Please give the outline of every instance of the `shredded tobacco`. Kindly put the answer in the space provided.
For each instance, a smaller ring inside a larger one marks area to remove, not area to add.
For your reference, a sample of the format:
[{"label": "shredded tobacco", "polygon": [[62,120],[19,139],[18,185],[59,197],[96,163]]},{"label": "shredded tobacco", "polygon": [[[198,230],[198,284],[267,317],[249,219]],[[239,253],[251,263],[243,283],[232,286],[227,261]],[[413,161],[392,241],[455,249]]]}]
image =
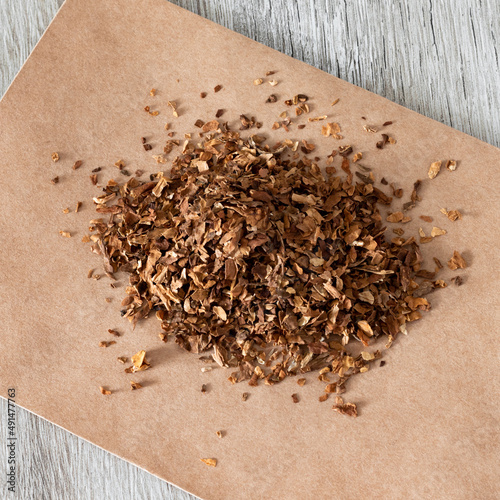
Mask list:
[{"label": "shredded tobacco", "polygon": [[[287,140],[271,147],[257,134],[246,139],[215,120],[198,124],[206,134],[198,144],[186,139],[181,155],[173,160],[170,175],[160,171],[145,182],[133,177],[123,184],[111,180],[95,200],[99,215],[109,214],[109,221],[93,223],[92,251],[102,256],[108,276],[122,270],[130,276],[121,314],[134,324],[153,313],[161,321],[163,340],[172,335],[179,346],[192,353],[211,352],[211,359],[221,367],[231,368],[230,383],[247,381],[250,386],[275,384],[288,377],[318,370],[329,392],[343,393],[349,376],[367,371],[369,364],[380,357],[380,351],[358,353],[353,343],[371,346],[379,337],[385,337],[387,346],[431,305],[419,293],[429,291],[428,274],[421,269],[422,257],[416,239],[398,237],[388,242],[378,204],[390,205],[392,199],[374,186],[372,176],[351,172],[351,145],[339,146],[328,158],[339,155],[345,177],[336,176],[334,166],[323,173],[315,160],[299,156],[297,143]],[[133,366],[125,370],[129,373],[149,368],[144,350],[132,357]],[[333,408],[340,413],[356,416],[356,405],[340,402]],[[289,105],[305,104],[309,97],[299,94],[285,103]],[[416,182],[406,210],[415,206],[420,181]],[[393,222],[409,222],[403,212],[394,212],[389,216]],[[327,124],[323,135],[333,135],[340,131],[338,124]],[[241,115],[242,129],[253,127],[256,120]],[[300,150],[307,155],[316,146],[303,140]]]}]

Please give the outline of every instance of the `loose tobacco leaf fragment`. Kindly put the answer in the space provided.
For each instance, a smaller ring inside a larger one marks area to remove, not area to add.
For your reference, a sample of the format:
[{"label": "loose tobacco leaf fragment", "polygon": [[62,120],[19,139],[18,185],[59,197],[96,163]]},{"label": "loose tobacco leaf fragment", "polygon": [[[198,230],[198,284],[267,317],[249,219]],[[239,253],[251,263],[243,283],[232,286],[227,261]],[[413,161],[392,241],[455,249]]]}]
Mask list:
[{"label": "loose tobacco leaf fragment", "polygon": [[59,231],[59,233],[62,237],[71,238],[71,233],[67,231],[61,231],[63,230]]},{"label": "loose tobacco leaf fragment", "polygon": [[446,167],[449,171],[453,171],[456,170],[457,166],[457,162],[454,160],[447,160]]},{"label": "loose tobacco leaf fragment", "polygon": [[142,371],[147,369],[151,366],[147,361],[145,357],[146,356],[146,352],[145,350],[141,350],[133,356],[132,356],[131,360],[133,364],[131,368],[131,372],[133,372]]},{"label": "loose tobacco leaf fragment", "polygon": [[219,439],[222,439],[224,436],[224,431],[218,430],[220,431],[216,431],[216,434]]},{"label": "loose tobacco leaf fragment", "polygon": [[466,262],[463,258],[458,251],[454,251],[452,258],[448,261],[448,267],[452,270],[460,269],[464,269],[468,266]]},{"label": "loose tobacco leaf fragment", "polygon": [[305,385],[306,381],[306,379],[305,378],[301,378],[297,380],[297,384],[302,387],[303,386]]},{"label": "loose tobacco leaf fragment", "polygon": [[201,98],[205,98],[207,96],[207,92],[201,92],[200,95]]},{"label": "loose tobacco leaf fragment", "polygon": [[428,173],[428,177],[431,179],[434,179],[439,173],[441,168],[442,162],[443,161],[437,161],[435,162],[434,162],[430,165]]},{"label": "loose tobacco leaf fragment", "polygon": [[222,89],[222,85],[216,85],[214,88],[214,92],[216,93],[220,91]]},{"label": "loose tobacco leaf fragment", "polygon": [[331,106],[333,106],[337,104],[338,103],[340,99],[338,98],[336,98],[331,104]]},{"label": "loose tobacco leaf fragment", "polygon": [[460,276],[455,276],[457,277],[453,277],[450,281],[456,285],[457,286],[461,286],[463,283],[463,278]]},{"label": "loose tobacco leaf fragment", "polygon": [[356,405],[353,403],[344,403],[341,397],[337,397],[336,399],[336,403],[333,407],[334,410],[341,414],[353,417],[357,417],[358,414]]},{"label": "loose tobacco leaf fragment", "polygon": [[117,331],[113,329],[108,329],[108,333],[110,333],[110,334],[118,337],[119,335],[120,337],[120,333]]},{"label": "loose tobacco leaf fragment", "polygon": [[106,395],[110,395],[112,393],[111,390],[108,390],[101,386],[100,385],[99,389],[101,393],[101,394]]},{"label": "loose tobacco leaf fragment", "polygon": [[433,227],[431,231],[431,237],[435,237],[446,234],[448,232],[445,230],[437,227]]},{"label": "loose tobacco leaf fragment", "polygon": [[107,348],[108,347],[111,345],[116,344],[116,342],[114,341],[100,341],[99,343],[99,347]]},{"label": "loose tobacco leaf fragment", "polygon": [[52,180],[51,178],[51,183],[55,185],[56,184],[59,182],[59,176],[54,177]]},{"label": "loose tobacco leaf fragment", "polygon": [[121,364],[125,364],[128,360],[128,359],[129,358],[121,356],[123,357],[117,357],[117,359]]},{"label": "loose tobacco leaf fragment", "polygon": [[299,402],[299,398],[297,394],[295,393],[291,395],[291,396],[293,403],[297,403]]},{"label": "loose tobacco leaf fragment", "polygon": [[224,109],[218,109],[215,114],[216,118],[220,118],[224,113]]},{"label": "loose tobacco leaf fragment", "polygon": [[246,401],[248,399],[249,395],[249,393],[245,392],[242,395],[242,401]]},{"label": "loose tobacco leaf fragment", "polygon": [[425,221],[425,222],[429,222],[429,223],[433,221],[433,218],[430,216],[421,215],[420,217],[419,215],[420,219],[421,219]]},{"label": "loose tobacco leaf fragment", "polygon": [[253,80],[253,84],[256,86],[260,85],[265,81],[261,78],[260,78]]},{"label": "loose tobacco leaf fragment", "polygon": [[131,389],[131,390],[135,390],[139,389],[143,387],[140,383],[132,381],[130,381]]},{"label": "loose tobacco leaf fragment", "polygon": [[60,158],[58,153],[57,152],[53,152],[55,153],[52,153],[51,158],[53,162],[55,162],[59,161]]},{"label": "loose tobacco leaf fragment", "polygon": [[268,84],[269,83],[271,86],[275,87],[274,86],[278,85],[279,82],[276,80],[269,80]]},{"label": "loose tobacco leaf fragment", "polygon": [[82,160],[79,160],[75,161],[75,162],[72,167],[73,170],[76,170],[82,166],[83,162]]},{"label": "loose tobacco leaf fragment", "polygon": [[217,459],[213,458],[204,458],[200,459],[202,462],[209,466],[216,467],[217,465]]},{"label": "loose tobacco leaf fragment", "polygon": [[454,210],[448,211],[444,208],[440,209],[440,212],[447,216],[451,221],[461,220],[462,219],[462,215],[458,210]]},{"label": "loose tobacco leaf fragment", "polygon": [[319,402],[325,402],[329,397],[329,393],[326,393],[322,395],[319,398]]}]

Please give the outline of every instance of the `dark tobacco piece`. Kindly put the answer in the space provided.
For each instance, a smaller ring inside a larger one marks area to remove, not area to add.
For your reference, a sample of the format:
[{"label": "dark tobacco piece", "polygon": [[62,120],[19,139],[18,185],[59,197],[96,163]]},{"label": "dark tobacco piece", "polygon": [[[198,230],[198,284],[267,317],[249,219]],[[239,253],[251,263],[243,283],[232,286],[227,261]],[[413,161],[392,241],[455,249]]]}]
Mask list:
[{"label": "dark tobacco piece", "polygon": [[72,169],[75,170],[76,170],[82,166],[83,162],[82,160],[77,160],[73,165]]},{"label": "dark tobacco piece", "polygon": [[394,122],[390,121],[385,121],[387,122],[384,122],[382,126],[384,126],[384,127],[392,124]]},{"label": "dark tobacco piece", "polygon": [[291,395],[291,396],[293,403],[297,403],[299,402],[299,398],[297,394],[295,393]]},{"label": "dark tobacco piece", "polygon": [[273,103],[277,102],[277,96],[275,94],[271,94],[266,100],[265,102],[268,103]]},{"label": "dark tobacco piece", "polygon": [[214,88],[214,92],[216,93],[220,91],[222,89],[222,85],[216,85]]},{"label": "dark tobacco piece", "polygon": [[[315,162],[297,153],[298,144],[287,139],[271,148],[258,134],[246,139],[214,120],[199,145],[186,140],[181,154],[173,160],[170,175],[160,172],[145,181],[132,177],[122,184],[110,180],[101,196],[94,198],[98,214],[109,214],[109,222],[93,223],[92,251],[102,256],[107,274],[123,271],[130,276],[121,314],[134,324],[154,313],[160,321],[165,336],[170,334],[181,348],[194,354],[211,353],[214,363],[232,370],[229,382],[274,385],[287,377],[320,370],[320,378],[338,394],[345,391],[345,382],[353,375],[366,371],[376,357],[350,348],[353,341],[368,346],[383,336],[388,346],[431,305],[418,295],[422,256],[414,238],[387,241],[378,203],[389,204],[392,199],[373,186],[373,181],[355,182],[348,157],[342,157],[343,178],[331,166],[325,175]],[[128,373],[149,368],[144,350],[133,357]],[[356,407],[350,403],[337,403],[335,410],[355,417]],[[302,147],[309,152],[315,147],[304,141]],[[289,151],[297,155],[292,159],[286,159]]]},{"label": "dark tobacco piece", "polygon": [[245,392],[242,395],[242,401],[246,401],[248,399],[249,395],[249,393]]},{"label": "dark tobacco piece", "polygon": [[54,177],[52,180],[51,178],[51,183],[55,185],[56,184],[59,182],[59,176]]},{"label": "dark tobacco piece", "polygon": [[218,109],[215,114],[216,118],[220,118],[224,113],[224,109]]},{"label": "dark tobacco piece", "polygon": [[149,151],[153,149],[152,148],[151,144],[145,143],[147,144],[143,144],[144,149],[145,151]]}]

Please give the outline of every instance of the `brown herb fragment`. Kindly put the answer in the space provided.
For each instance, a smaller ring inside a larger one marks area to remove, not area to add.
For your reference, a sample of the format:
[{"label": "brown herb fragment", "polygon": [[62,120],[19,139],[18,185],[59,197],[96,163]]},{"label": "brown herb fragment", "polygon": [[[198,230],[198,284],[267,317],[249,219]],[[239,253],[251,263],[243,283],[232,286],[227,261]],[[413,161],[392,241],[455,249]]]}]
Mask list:
[{"label": "brown herb fragment", "polygon": [[338,103],[340,99],[338,98],[336,98],[331,104],[331,106],[333,106],[337,104]]},{"label": "brown herb fragment", "polygon": [[216,118],[220,118],[224,113],[224,109],[218,109],[215,114]]},{"label": "brown herb fragment", "polygon": [[215,432],[217,433],[216,434],[219,439],[222,439],[223,438],[225,433],[223,432],[225,431],[220,430]]},{"label": "brown herb fragment", "polygon": [[71,233],[68,231],[66,231],[60,230],[59,233],[62,237],[69,238],[71,238]]},{"label": "brown herb fragment", "polygon": [[457,166],[457,162],[454,160],[447,160],[446,164],[446,168],[450,171],[452,171],[456,170]]},{"label": "brown herb fragment", "polygon": [[59,154],[57,152],[53,152],[55,153],[52,153],[51,158],[53,162],[55,162],[59,161]]},{"label": "brown herb fragment", "polygon": [[329,393],[326,393],[322,395],[319,398],[319,402],[325,402],[329,397]]},{"label": "brown herb fragment", "polygon": [[435,237],[446,234],[448,232],[445,230],[434,226],[431,231],[431,236],[434,237]]},{"label": "brown herb fragment", "polygon": [[149,151],[152,150],[152,145],[150,144],[143,144],[143,147],[145,151]]},{"label": "brown herb fragment", "polygon": [[147,361],[145,357],[146,356],[146,352],[145,350],[141,350],[133,356],[132,356],[131,360],[133,364],[131,368],[132,373],[133,372],[142,371],[147,369],[151,366]]},{"label": "brown herb fragment", "polygon": [[69,208],[66,208],[61,211],[65,214],[69,213],[70,209],[69,211]]},{"label": "brown herb fragment", "polygon": [[116,336],[120,336],[120,333],[117,331],[113,329],[108,329],[108,333],[110,333],[112,335]]},{"label": "brown herb fragment", "polygon": [[275,94],[271,94],[266,100],[265,102],[268,103],[273,103],[277,102],[277,96]]},{"label": "brown herb fragment", "polygon": [[462,219],[462,215],[458,210],[454,210],[448,211],[444,208],[443,208],[439,210],[442,213],[446,216],[452,221],[460,220]]},{"label": "brown herb fragment", "polygon": [[256,86],[260,85],[265,81],[261,78],[260,78],[253,80],[253,84]]},{"label": "brown herb fragment", "polygon": [[458,251],[454,251],[452,258],[448,261],[448,266],[451,270],[462,269],[466,268],[467,266],[466,262]]},{"label": "brown herb fragment", "polygon": [[301,378],[297,380],[297,384],[302,387],[303,386],[305,385],[306,381],[306,379],[305,378]]},{"label": "brown herb fragment", "polygon": [[218,92],[222,89],[222,85],[218,84],[220,85],[216,85],[214,88],[214,92],[216,93]]},{"label": "brown herb fragment", "polygon": [[299,398],[297,394],[295,393],[291,395],[291,396],[293,403],[297,403],[299,402]]},{"label": "brown herb fragment", "polygon": [[362,152],[360,152],[356,153],[353,157],[353,162],[355,163],[361,159],[362,159],[363,155]]},{"label": "brown herb fragment", "polygon": [[99,389],[101,393],[101,394],[106,395],[110,395],[112,392],[111,391],[104,388],[105,387],[100,386]]},{"label": "brown herb fragment", "polygon": [[205,98],[207,96],[207,92],[201,92],[200,95],[201,98]]},{"label": "brown herb fragment", "polygon": [[92,185],[97,185],[98,179],[97,174],[93,174],[89,176],[91,177],[90,178]]},{"label": "brown herb fragment", "polygon": [[279,83],[278,82],[277,80],[269,80],[268,84],[269,83],[272,86],[274,87],[275,86]]},{"label": "brown herb fragment", "polygon": [[79,160],[75,161],[75,162],[72,167],[73,170],[76,170],[82,166],[83,162],[82,160]]},{"label": "brown herb fragment", "polygon": [[59,176],[54,177],[52,180],[51,178],[51,183],[55,185],[56,184],[59,182]]},{"label": "brown herb fragment", "polygon": [[204,458],[200,459],[202,462],[209,466],[216,467],[217,465],[217,459],[213,458]]},{"label": "brown herb fragment", "polygon": [[344,403],[341,397],[337,397],[336,399],[336,403],[333,407],[334,410],[341,414],[353,417],[357,417],[357,408],[355,404],[353,403]]},{"label": "brown herb fragment", "polygon": [[431,179],[434,179],[439,173],[441,168],[442,162],[443,161],[437,161],[435,162],[434,162],[430,165],[428,173],[428,177]]},{"label": "brown herb fragment", "polygon": [[433,221],[433,218],[430,216],[421,215],[420,218],[421,219],[425,221],[425,222],[429,222],[429,223]]},{"label": "brown herb fragment", "polygon": [[131,389],[132,390],[137,390],[143,387],[140,383],[132,381],[130,381]]},{"label": "brown herb fragment", "polygon": [[384,122],[382,126],[385,126],[383,127],[391,125],[393,122],[391,121],[387,121],[385,122]]},{"label": "brown herb fragment", "polygon": [[114,341],[100,341],[99,343],[99,347],[106,348],[112,345],[117,343]]},{"label": "brown herb fragment", "polygon": [[461,286],[463,283],[463,278],[460,276],[455,276],[457,277],[453,277],[450,281],[456,285],[457,286]]},{"label": "brown herb fragment", "polygon": [[121,364],[125,364],[128,360],[128,358],[123,356],[119,357],[117,357],[117,359]]},{"label": "brown herb fragment", "polygon": [[242,401],[247,401],[248,397],[249,397],[249,393],[245,392],[243,393],[242,394]]}]

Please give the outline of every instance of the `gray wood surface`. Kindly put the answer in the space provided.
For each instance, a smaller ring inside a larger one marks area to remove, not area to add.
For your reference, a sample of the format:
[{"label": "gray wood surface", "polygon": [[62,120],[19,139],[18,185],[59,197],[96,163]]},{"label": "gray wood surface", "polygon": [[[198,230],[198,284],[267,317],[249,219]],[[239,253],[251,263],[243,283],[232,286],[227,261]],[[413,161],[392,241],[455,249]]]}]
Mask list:
[{"label": "gray wood surface", "polygon": [[[327,0],[174,0],[177,4],[225,26],[405,106],[500,147],[500,0],[359,0],[338,2]],[[5,444],[7,404],[0,398],[0,498],[39,499],[151,499],[188,500],[194,497],[21,409],[17,408],[18,460],[18,495],[6,496],[4,473],[6,465]],[[0,0],[0,95],[4,93],[61,4],[63,0]],[[0,393],[4,395],[7,388],[1,386]]]}]

